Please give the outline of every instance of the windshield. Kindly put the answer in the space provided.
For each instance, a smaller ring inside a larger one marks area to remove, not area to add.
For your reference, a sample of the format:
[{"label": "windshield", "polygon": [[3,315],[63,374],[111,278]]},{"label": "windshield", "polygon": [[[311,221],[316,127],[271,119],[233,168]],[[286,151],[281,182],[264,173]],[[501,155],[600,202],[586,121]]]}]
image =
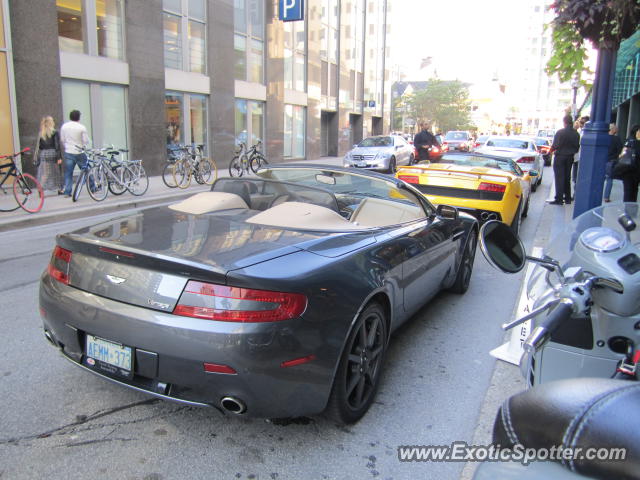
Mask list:
[{"label": "windshield", "polygon": [[550,145],[550,141],[546,138],[536,138],[534,141],[537,146],[546,146]]},{"label": "windshield", "polygon": [[448,140],[467,140],[468,136],[467,132],[453,131],[449,131],[451,132],[447,132],[445,139]]},{"label": "windshield", "polygon": [[360,147],[378,147],[393,146],[393,141],[392,137],[385,136],[383,137],[370,137],[363,140],[357,145]]},{"label": "windshield", "polygon": [[511,148],[516,149],[528,149],[528,142],[523,140],[503,138],[494,138],[486,141],[486,146],[491,147]]},{"label": "windshield", "polygon": [[507,158],[489,157],[480,155],[468,154],[444,154],[438,162],[439,163],[453,164],[458,165],[476,167],[494,168],[516,174],[519,174],[514,166],[514,162]]},{"label": "windshield", "polygon": [[423,209],[424,205],[414,193],[403,188],[398,188],[395,181],[391,176],[388,180],[371,176],[317,168],[275,168],[260,170],[257,175],[263,178],[295,183],[323,189],[332,193],[337,197],[348,195],[352,196],[377,198],[407,204],[416,205]]}]

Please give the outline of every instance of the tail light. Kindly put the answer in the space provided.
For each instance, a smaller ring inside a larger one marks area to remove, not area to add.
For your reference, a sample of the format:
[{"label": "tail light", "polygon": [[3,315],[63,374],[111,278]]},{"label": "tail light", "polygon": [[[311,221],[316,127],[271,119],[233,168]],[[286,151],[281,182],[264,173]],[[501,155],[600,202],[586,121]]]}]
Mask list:
[{"label": "tail light", "polygon": [[398,179],[402,180],[408,183],[414,184],[418,184],[419,182],[419,180],[417,176],[411,175],[398,175]]},{"label": "tail light", "polygon": [[507,186],[503,185],[484,182],[483,182],[479,184],[478,189],[482,191],[497,192],[501,193],[505,192]]},{"label": "tail light", "polygon": [[69,285],[69,267],[72,256],[72,252],[57,245],[54,250],[49,264],[47,270],[49,275],[56,280],[66,285]]},{"label": "tail light", "polygon": [[526,157],[522,157],[516,161],[518,162],[516,163],[533,163],[535,159],[535,157],[525,156]]},{"label": "tail light", "polygon": [[173,313],[177,315],[212,320],[235,322],[269,322],[280,321],[299,317],[307,307],[307,298],[302,294],[268,291],[225,286],[195,281],[189,281],[186,286]]}]

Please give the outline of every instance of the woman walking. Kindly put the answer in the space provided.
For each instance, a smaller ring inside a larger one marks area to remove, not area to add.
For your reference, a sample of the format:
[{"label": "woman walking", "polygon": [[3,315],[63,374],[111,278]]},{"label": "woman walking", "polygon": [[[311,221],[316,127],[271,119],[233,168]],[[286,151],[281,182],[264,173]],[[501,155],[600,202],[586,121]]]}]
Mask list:
[{"label": "woman walking", "polygon": [[62,158],[61,154],[59,134],[55,127],[54,119],[50,116],[46,116],[41,119],[38,140],[36,146],[36,151],[34,157],[38,169],[37,176],[44,190],[55,191],[59,194],[62,194],[63,179],[61,169]]}]

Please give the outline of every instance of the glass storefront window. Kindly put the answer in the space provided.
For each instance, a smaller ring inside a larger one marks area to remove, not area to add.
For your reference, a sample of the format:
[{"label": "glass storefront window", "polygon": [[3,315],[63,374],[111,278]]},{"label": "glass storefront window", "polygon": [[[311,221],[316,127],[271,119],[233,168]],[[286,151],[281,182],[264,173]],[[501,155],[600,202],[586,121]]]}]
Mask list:
[{"label": "glass storefront window", "polygon": [[73,109],[81,111],[80,121],[87,129],[92,143],[95,147],[112,146],[119,148],[128,148],[128,130],[126,88],[122,86],[92,83],[65,79],[62,83],[62,93],[64,121],[68,121],[69,114]]},{"label": "glass storefront window", "polygon": [[205,146],[205,152],[207,149],[207,106],[208,96],[176,92],[167,92],[165,95],[165,111],[166,141],[167,145],[178,144],[200,144]]},{"label": "glass storefront window", "polygon": [[263,139],[264,127],[264,102],[260,102],[241,99],[236,99],[235,120],[236,145],[243,141],[249,147]]},{"label": "glass storefront window", "polygon": [[284,158],[304,158],[305,154],[306,108],[302,106],[290,105],[285,105],[284,114]]},{"label": "glass storefront window", "polygon": [[127,122],[125,92],[124,87],[105,85],[100,87],[102,109],[101,113],[102,121],[102,138],[101,143],[104,145],[111,145],[122,148],[127,148]]},{"label": "glass storefront window", "polygon": [[249,7],[251,27],[251,35],[256,38],[260,39],[264,39],[263,30],[264,15],[263,8],[263,0],[249,0]]},{"label": "glass storefront window", "polygon": [[190,72],[204,73],[205,57],[205,31],[204,26],[201,22],[191,21],[189,23],[189,41],[190,47],[189,51],[190,55]]},{"label": "glass storefront window", "polygon": [[86,82],[66,80],[62,80],[62,87],[63,115],[63,123],[69,120],[69,115],[72,110],[78,110],[81,114],[80,122],[87,128],[90,139],[93,140],[92,116],[90,92],[90,84]]},{"label": "glass storefront window", "polygon": [[167,11],[171,11],[180,14],[182,13],[182,0],[163,0],[163,9]]},{"label": "glass storefront window", "polygon": [[191,126],[190,133],[192,143],[201,144],[206,144],[206,97],[199,95],[190,95],[190,122]]},{"label": "glass storefront window", "polygon": [[234,28],[236,32],[243,33],[247,33],[246,11],[245,0],[234,0]]},{"label": "glass storefront window", "polygon": [[85,53],[83,29],[83,17],[82,0],[57,0],[58,34],[59,50],[74,53]]},{"label": "glass storefront window", "polygon": [[98,49],[98,55],[110,58],[119,59],[123,59],[123,46],[122,41],[123,37],[122,12],[122,4],[121,0],[96,0],[96,13],[97,27]]},{"label": "glass storefront window", "polygon": [[183,102],[183,96],[180,94],[167,94],[165,97],[165,121],[166,127],[167,145],[183,143],[183,131],[182,127],[183,123],[183,118],[182,114],[183,110],[182,106]]},{"label": "glass storefront window", "polygon": [[182,43],[181,24],[180,17],[168,13],[164,13],[164,49],[165,67],[177,69],[182,69]]},{"label": "glass storefront window", "polygon": [[286,22],[284,26],[284,76],[285,88],[304,92],[306,85],[306,71],[305,64],[306,60],[305,47],[305,28],[303,22]]}]

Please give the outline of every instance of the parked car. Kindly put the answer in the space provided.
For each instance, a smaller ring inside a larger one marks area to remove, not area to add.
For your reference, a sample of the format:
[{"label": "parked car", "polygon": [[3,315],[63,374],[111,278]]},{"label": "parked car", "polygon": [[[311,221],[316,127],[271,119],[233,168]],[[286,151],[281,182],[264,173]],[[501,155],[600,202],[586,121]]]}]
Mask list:
[{"label": "parked car", "polygon": [[551,165],[551,155],[550,151],[552,143],[552,138],[544,137],[536,137],[533,139],[538,150],[542,156],[544,161],[544,165],[547,166]]},{"label": "parked car", "polygon": [[413,164],[415,160],[414,147],[410,144],[400,135],[390,135],[384,136],[376,136],[368,137],[364,139],[345,155],[343,162],[344,167],[353,167],[394,173],[397,165],[409,165]]},{"label": "parked car", "polygon": [[445,134],[443,145],[446,145],[449,151],[471,151],[473,143],[473,139],[470,133],[466,131],[450,131]]},{"label": "parked car", "polygon": [[195,406],[213,406],[224,412],[276,418],[318,414],[326,409],[339,422],[352,423],[363,416],[375,398],[390,334],[443,288],[462,294],[469,286],[476,246],[478,221],[448,205],[435,208],[415,187],[375,172],[336,167],[288,164],[260,169],[256,178],[219,178],[208,192],[202,192],[171,205],[151,208],[115,220],[59,235],[49,265],[41,277],[39,300],[45,336],[73,364],[115,383],[158,397]]},{"label": "parked car", "polygon": [[541,154],[538,150],[532,137],[520,136],[490,136],[483,147],[478,148],[476,152],[507,157],[515,161],[521,169],[527,172],[533,171],[535,177],[532,181],[531,187],[534,192],[541,183],[543,175],[544,161]]},{"label": "parked car", "polygon": [[485,145],[486,142],[489,137],[489,135],[481,135],[476,138],[476,139],[474,143],[473,150],[478,150],[476,149],[480,148]]},{"label": "parked car", "polygon": [[396,177],[414,186],[426,196],[434,204],[443,204],[455,206],[461,211],[472,214],[481,223],[490,220],[499,220],[509,224],[517,234],[522,218],[527,216],[530,202],[531,178],[528,172],[524,172],[513,160],[504,157],[481,154],[476,152],[468,153],[457,152],[444,154],[438,163],[427,164],[419,163],[413,166],[399,168]]},{"label": "parked car", "polygon": [[548,138],[553,139],[554,136],[556,132],[556,130],[550,129],[539,129],[537,132],[537,137],[544,137]]}]

